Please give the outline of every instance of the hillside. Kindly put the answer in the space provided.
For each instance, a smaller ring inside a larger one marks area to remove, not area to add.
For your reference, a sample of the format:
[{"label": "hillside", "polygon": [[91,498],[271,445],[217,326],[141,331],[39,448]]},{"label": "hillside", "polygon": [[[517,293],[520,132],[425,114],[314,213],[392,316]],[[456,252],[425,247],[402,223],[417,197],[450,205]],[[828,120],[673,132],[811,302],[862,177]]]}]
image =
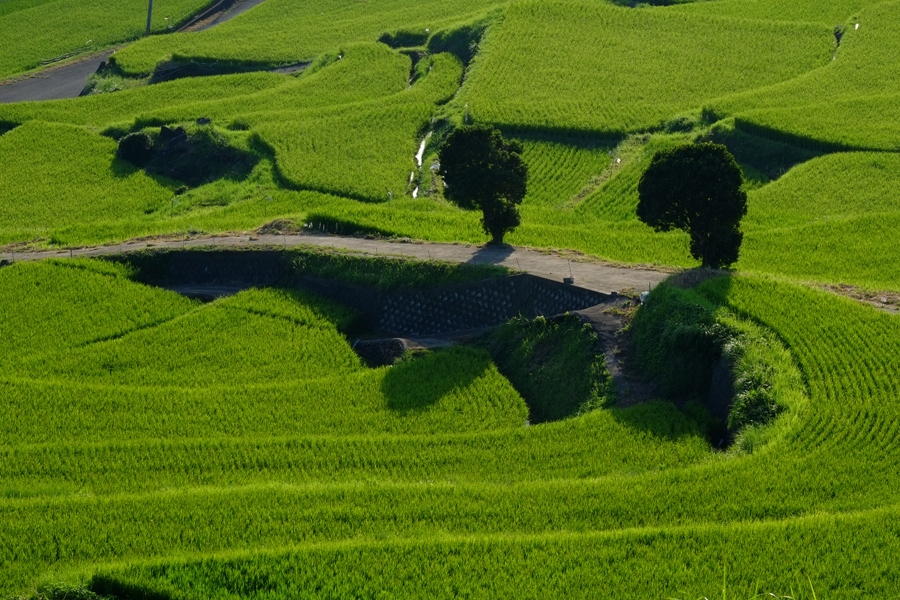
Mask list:
[{"label": "hillside", "polygon": [[[656,235],[633,217],[642,159],[657,149],[687,139],[714,139],[729,146],[741,162],[751,195],[748,233],[739,269],[826,282],[896,290],[894,245],[885,243],[897,213],[890,191],[897,169],[883,171],[884,184],[859,201],[834,177],[824,192],[843,201],[839,214],[787,226],[771,214],[772,183],[788,174],[795,186],[821,187],[803,163],[824,154],[846,164],[857,150],[894,153],[899,147],[893,97],[897,5],[891,2],[829,2],[827,8],[740,0],[632,9],[601,2],[451,2],[410,4],[402,0],[374,5],[335,5],[325,12],[295,0],[271,0],[209,31],[153,36],[114,54],[116,77],[147,74],[158,64],[209,64],[208,74],[72,100],[0,106],[0,152],[9,157],[2,174],[0,243],[66,246],[185,231],[209,232],[253,229],[272,219],[340,222],[344,230],[439,241],[483,242],[476,216],[443,202],[430,168],[447,128],[464,120],[494,123],[525,142],[532,178],[522,226],[509,240],[516,245],[566,247],[614,261],[690,266],[684,234]],[[145,174],[113,156],[114,142],[129,132],[191,123],[200,118],[211,119],[216,142],[246,154],[237,166],[226,160],[217,173],[179,179],[175,166]],[[260,72],[214,75],[300,62],[313,64],[295,76]],[[415,153],[429,132],[421,166]],[[881,227],[878,235],[871,214],[877,205]],[[60,209],[75,202],[79,212]]]},{"label": "hillside", "polygon": [[[83,98],[0,105],[0,249],[12,258],[31,251],[227,235],[294,234],[308,230],[423,242],[484,244],[479,214],[445,199],[437,152],[451,131],[463,123],[490,123],[521,143],[530,174],[520,225],[505,241],[569,258],[689,273],[654,289],[643,306],[602,313],[631,326],[606,348],[581,321],[515,319],[486,336],[371,367],[355,352],[359,339],[388,333],[359,330],[360,312],[281,280],[204,303],[151,285],[155,255],[0,263],[0,597],[119,599],[484,598],[890,598],[898,592],[900,326],[897,316],[820,289],[839,286],[877,297],[900,294],[900,52],[900,0],[743,0],[630,2],[626,0],[332,0],[269,0],[206,32],[169,32],[211,2],[156,0],[152,35],[142,39],[146,3],[0,0],[0,80],[36,71],[47,58],[118,47]],[[724,143],[741,166],[749,204],[740,259],[729,272],[695,274],[683,232],[657,233],[637,219],[638,183],[654,152],[687,141]],[[284,238],[284,254],[314,276],[377,290],[453,285],[507,272],[330,253],[291,254]],[[637,400],[615,387],[604,354],[635,362],[650,391]],[[727,430],[710,391],[723,368],[730,378]]]}]

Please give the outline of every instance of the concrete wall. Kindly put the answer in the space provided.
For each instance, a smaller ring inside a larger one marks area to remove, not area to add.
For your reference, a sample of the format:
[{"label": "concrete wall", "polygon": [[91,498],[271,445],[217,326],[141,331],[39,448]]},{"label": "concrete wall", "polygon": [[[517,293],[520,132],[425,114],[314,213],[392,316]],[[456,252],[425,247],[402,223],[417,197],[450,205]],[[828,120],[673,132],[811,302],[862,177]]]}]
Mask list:
[{"label": "concrete wall", "polygon": [[531,318],[541,315],[546,316],[582,309],[599,304],[611,297],[603,294],[527,274],[431,289],[396,291],[385,295],[381,317],[378,323],[379,328],[395,334],[411,336],[437,334],[497,325],[519,315]]},{"label": "concrete wall", "polygon": [[210,252],[189,250],[131,257],[131,261],[141,272],[141,280],[152,285],[174,288],[191,286],[195,295],[204,287],[226,286],[235,289],[278,285],[287,280],[293,285],[352,307],[363,313],[372,326],[398,336],[423,336],[493,326],[520,315],[532,318],[539,315],[548,316],[590,307],[610,299],[607,295],[527,274],[522,274],[430,289],[399,290],[386,292],[333,280],[297,274],[279,250]]}]

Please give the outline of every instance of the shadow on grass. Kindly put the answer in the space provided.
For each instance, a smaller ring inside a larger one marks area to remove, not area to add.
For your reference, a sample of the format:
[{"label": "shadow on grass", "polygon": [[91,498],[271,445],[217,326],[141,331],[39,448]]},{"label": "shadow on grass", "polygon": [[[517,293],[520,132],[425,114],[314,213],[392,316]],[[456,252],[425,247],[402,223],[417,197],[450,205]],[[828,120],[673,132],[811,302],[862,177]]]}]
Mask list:
[{"label": "shadow on grass", "polygon": [[141,169],[159,183],[168,187],[176,187],[180,184],[196,187],[221,180],[240,182],[245,180],[264,156],[254,146],[247,150],[235,146],[226,134],[210,126],[197,126],[186,131],[182,128],[170,129],[163,127],[159,133],[153,133],[150,137],[152,145],[138,165],[118,157],[110,164],[113,175],[120,178],[129,176]]},{"label": "shadow on grass", "polygon": [[403,414],[425,410],[438,403],[440,399],[456,390],[462,392],[490,369],[492,362],[490,357],[486,352],[469,348],[454,347],[410,358],[391,367],[383,380],[382,387],[389,408]]},{"label": "shadow on grass", "polygon": [[700,435],[704,437],[713,445],[719,441],[712,439],[720,433],[721,426],[699,403],[691,403],[680,409],[674,402],[666,400],[652,400],[627,407],[619,408],[613,407],[609,409],[609,413],[617,423],[623,426],[651,436],[656,439],[664,441],[676,441],[687,436]]},{"label": "shadow on grass", "polygon": [[786,141],[778,141],[754,135],[736,128],[717,127],[712,129],[706,139],[715,143],[724,145],[732,153],[744,172],[745,178],[760,184],[776,180],[795,166],[822,155],[826,152],[796,146]]},{"label": "shadow on grass", "polygon": [[615,417],[625,424],[664,439],[672,439],[690,431],[685,426],[692,423],[715,447],[726,447],[731,437],[725,427],[733,397],[731,374],[722,349],[733,338],[730,330],[721,324],[717,315],[719,307],[726,303],[732,286],[731,272],[697,268],[675,276],[653,290],[632,321],[632,336],[635,346],[635,362],[643,377],[655,384],[661,395],[670,402],[652,401],[617,411]]},{"label": "shadow on grass", "polygon": [[19,123],[0,121],[0,136],[5,134],[19,126]]},{"label": "shadow on grass", "polygon": [[[94,575],[88,586],[91,592],[99,595],[97,599],[104,597],[119,598],[127,598],[133,600],[172,600],[172,595],[167,592],[154,590],[146,586],[135,585],[111,575],[100,574]],[[89,598],[85,600],[93,600]]]},{"label": "shadow on grass", "polygon": [[350,220],[316,212],[310,212],[307,216],[307,229],[313,232],[350,236],[371,236],[381,238],[392,238],[397,237],[397,233],[387,230],[372,226],[356,223]]}]

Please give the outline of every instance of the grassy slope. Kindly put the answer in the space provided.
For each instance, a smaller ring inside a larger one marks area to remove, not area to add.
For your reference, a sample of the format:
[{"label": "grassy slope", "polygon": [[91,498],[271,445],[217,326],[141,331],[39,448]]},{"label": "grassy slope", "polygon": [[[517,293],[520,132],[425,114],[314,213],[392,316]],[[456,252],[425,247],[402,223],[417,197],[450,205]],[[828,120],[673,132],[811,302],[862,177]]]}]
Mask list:
[{"label": "grassy slope", "polygon": [[[39,67],[41,62],[63,55],[94,50],[137,38],[144,34],[147,18],[147,3],[143,0],[121,0],[111,3],[100,0],[81,0],[75,3],[64,0],[5,0],[0,11],[0,79],[25,71]],[[154,33],[165,33],[169,25],[177,26],[198,11],[211,4],[212,0],[156,0],[151,27]]]},{"label": "grassy slope", "polygon": [[[568,533],[530,536],[504,535],[430,541],[388,541],[338,544],[265,553],[233,552],[214,557],[198,557],[105,570],[96,583],[101,591],[120,592],[140,587],[176,598],[199,599],[211,597],[247,598],[260,597],[263,586],[269,597],[357,597],[382,593],[394,598],[535,598],[548,597],[589,598],[599,591],[620,598],[751,598],[771,593],[800,600],[835,597],[855,599],[878,595],[889,597],[899,580],[893,564],[896,544],[883,544],[885,530],[894,531],[897,508],[864,515],[808,517],[782,523],[726,524],[636,532],[589,534]],[[866,560],[853,561],[850,573],[843,548],[851,545]],[[748,547],[764,549],[757,553],[746,552]]]},{"label": "grassy slope", "polygon": [[896,128],[897,97],[900,93],[894,67],[897,54],[900,24],[900,2],[885,2],[862,9],[848,26],[834,60],[825,67],[789,82],[742,94],[726,97],[709,103],[709,108],[719,115],[737,115],[739,123],[750,130],[763,131],[775,138],[785,138],[814,146],[821,145],[826,148],[845,147],[896,151],[900,146],[900,133]]},{"label": "grassy slope", "polygon": [[[358,590],[372,560],[389,575],[368,578],[369,591],[389,590],[403,596],[428,593],[436,578],[450,587],[435,592],[440,598],[464,587],[475,597],[507,597],[534,573],[554,572],[561,576],[540,579],[536,589],[559,594],[597,578],[619,597],[713,593],[724,577],[733,593],[797,590],[809,575],[819,597],[855,597],[861,590],[884,596],[899,576],[888,557],[896,553],[897,458],[898,322],[891,316],[831,295],[765,279],[725,278],[702,285],[704,295],[771,328],[791,349],[807,380],[810,401],[778,418],[770,444],[751,455],[706,460],[688,451],[692,439],[685,430],[661,429],[646,438],[649,414],[612,410],[561,423],[523,428],[511,425],[489,435],[448,435],[457,428],[453,411],[445,412],[445,435],[378,437],[266,440],[264,435],[234,441],[51,442],[40,445],[7,444],[6,478],[15,483],[0,506],[8,589],[23,585],[34,573],[112,572],[110,577],[200,596],[223,585],[236,597],[254,597],[262,580],[273,597],[292,597],[296,590],[311,589],[332,571],[320,565],[358,561],[330,580],[340,594]],[[688,462],[653,464],[653,453],[669,444]],[[141,565],[146,557],[165,564],[151,569]],[[309,561],[320,566],[308,571],[298,566]],[[232,559],[215,553],[242,551]],[[413,572],[433,572],[435,577],[412,576]],[[215,575],[226,568],[236,579]],[[113,459],[110,470],[95,467]],[[510,454],[489,451],[497,444]],[[455,565],[445,573],[436,564]],[[94,495],[74,495],[89,488]]]},{"label": "grassy slope", "polygon": [[822,66],[831,58],[831,30],[822,26],[781,23],[775,24],[695,16],[652,10],[631,10],[594,2],[524,2],[510,6],[501,24],[489,34],[483,59],[478,62],[465,98],[475,119],[508,126],[584,131],[612,134],[650,128],[681,113],[700,108],[706,100],[728,93],[773,84]]},{"label": "grassy slope", "polygon": [[497,0],[429,0],[413,3],[403,0],[390,0],[374,3],[362,3],[345,0],[330,3],[327,7],[314,0],[267,0],[263,5],[213,29],[196,34],[184,34],[142,41],[117,54],[116,63],[127,73],[149,73],[160,59],[171,56],[181,59],[210,60],[216,59],[255,63],[284,64],[310,60],[343,44],[375,41],[382,33],[399,30],[434,30],[460,20],[467,21],[489,9],[504,4]]}]

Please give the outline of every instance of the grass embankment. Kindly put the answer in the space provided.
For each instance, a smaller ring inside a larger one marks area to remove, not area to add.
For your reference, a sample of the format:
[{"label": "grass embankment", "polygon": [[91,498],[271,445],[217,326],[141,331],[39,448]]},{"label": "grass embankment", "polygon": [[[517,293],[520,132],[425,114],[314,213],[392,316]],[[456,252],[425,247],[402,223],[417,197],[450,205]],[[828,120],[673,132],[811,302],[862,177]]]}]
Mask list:
[{"label": "grass embankment", "polygon": [[664,395],[694,403],[693,412],[702,404],[711,410],[713,421],[709,423],[711,440],[720,444],[736,440],[739,451],[751,451],[774,433],[768,426],[785,410],[795,414],[808,404],[804,381],[789,352],[779,340],[751,320],[740,317],[718,301],[690,289],[683,290],[669,282],[658,287],[638,313],[630,327],[636,350],[636,357],[643,371],[655,381]]},{"label": "grass embankment", "polygon": [[[417,514],[433,513],[432,483],[445,494],[458,486],[463,495],[440,510],[471,506],[458,514],[459,526],[502,486],[531,483],[541,488],[543,479],[600,477],[615,473],[667,468],[704,461],[708,448],[696,426],[668,404],[621,412],[596,411],[552,425],[525,427],[529,409],[483,350],[461,348],[434,353],[395,366],[371,370],[362,367],[337,329],[350,318],[346,310],[304,294],[273,290],[248,291],[204,306],[131,281],[132,269],[109,263],[79,260],[7,266],[0,270],[4,314],[0,330],[21,335],[4,335],[3,382],[4,407],[2,490],[5,591],[17,591],[46,574],[90,570],[101,562],[167,556],[190,539],[211,549],[229,547],[230,518],[247,509],[274,525],[273,508],[298,526],[315,512],[326,520],[316,539],[338,539],[320,494],[331,488],[338,511],[343,499],[365,504],[369,486],[375,503],[398,501]],[[145,515],[131,525],[149,528],[143,533],[115,524],[98,546],[95,528],[112,524],[104,511]],[[250,524],[239,536],[277,546],[285,540]],[[39,540],[43,534],[65,541],[56,553]],[[28,301],[20,294],[39,289],[42,302]],[[298,505],[291,497],[302,488],[312,495]],[[77,543],[74,531],[95,531]],[[485,497],[466,499],[469,487]],[[283,531],[289,537],[301,532],[292,525]],[[270,507],[257,514],[255,503],[264,502]],[[171,534],[194,532],[176,542]],[[231,515],[213,515],[213,506]],[[94,305],[104,314],[94,319]]]},{"label": "grass embankment", "polygon": [[540,423],[559,420],[613,404],[616,398],[615,390],[601,352],[597,338],[588,324],[583,324],[576,316],[567,315],[550,320],[541,317],[531,320],[523,318],[514,319],[500,326],[487,335],[482,342],[494,358],[501,370],[518,389],[529,406],[531,423]]},{"label": "grass embankment", "polygon": [[[454,263],[439,261],[419,261],[401,257],[369,257],[310,246],[301,248],[267,250],[257,262],[258,250],[209,248],[186,251],[149,250],[112,256],[108,260],[127,265],[130,276],[136,281],[151,285],[170,285],[200,283],[222,283],[221,279],[258,281],[260,285],[290,287],[300,278],[307,276],[339,281],[382,291],[399,289],[439,287],[471,282],[508,275],[510,271],[505,267],[483,264]],[[236,260],[243,256],[247,257],[247,262]]]}]

